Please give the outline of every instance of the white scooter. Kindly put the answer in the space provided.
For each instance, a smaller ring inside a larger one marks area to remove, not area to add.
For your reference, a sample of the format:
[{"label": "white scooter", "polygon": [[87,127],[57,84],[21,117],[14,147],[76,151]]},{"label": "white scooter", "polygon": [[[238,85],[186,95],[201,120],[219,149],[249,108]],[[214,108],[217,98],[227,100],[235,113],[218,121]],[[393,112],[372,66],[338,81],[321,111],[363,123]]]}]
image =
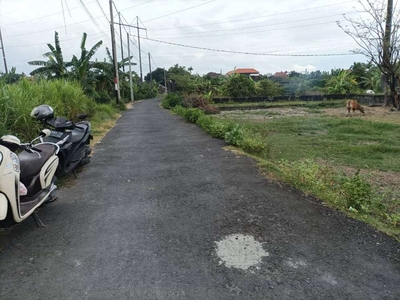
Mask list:
[{"label": "white scooter", "polygon": [[[44,226],[38,217],[35,211],[38,207],[45,203],[54,201],[57,188],[55,184],[56,178],[54,175],[58,165],[59,159],[57,155],[59,148],[58,144],[47,142],[32,144],[42,137],[50,136],[50,130],[43,130],[40,135],[30,143],[21,143],[17,137],[12,135],[5,135],[0,138],[0,227],[9,227],[16,223],[20,223],[27,218],[32,215],[35,221],[38,226]],[[20,152],[18,155],[14,152]]]}]

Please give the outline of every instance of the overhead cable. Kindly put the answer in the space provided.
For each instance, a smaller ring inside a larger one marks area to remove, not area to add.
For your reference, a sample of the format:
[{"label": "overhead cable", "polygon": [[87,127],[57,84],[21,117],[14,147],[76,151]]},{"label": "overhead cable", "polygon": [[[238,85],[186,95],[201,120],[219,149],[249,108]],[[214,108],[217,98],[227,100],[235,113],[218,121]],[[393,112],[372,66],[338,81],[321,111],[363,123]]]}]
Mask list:
[{"label": "overhead cable", "polygon": [[264,18],[268,18],[269,17],[282,15],[300,12],[316,9],[339,5],[354,2],[356,2],[356,0],[353,0],[349,1],[333,4],[315,7],[297,10],[286,12],[279,13],[256,17],[240,19],[233,20],[229,21],[217,22],[200,24],[196,25],[184,26],[174,27],[164,28],[152,29],[150,28],[147,30],[152,31],[161,31],[175,29],[188,28],[195,27],[199,27],[215,25],[222,24],[238,22],[246,21]]},{"label": "overhead cable", "polygon": [[[328,22],[323,22],[310,24],[297,26],[287,27],[278,28],[274,29],[259,30],[253,31],[248,31],[244,32],[230,33],[225,34],[209,35],[189,36],[168,36],[168,38],[173,38],[180,39],[184,38],[185,39],[193,38],[214,37],[229,36],[233,35],[250,34],[255,33],[268,32],[282,30],[298,28],[314,26],[318,25],[333,24],[337,22],[335,21],[330,21]],[[160,37],[156,37],[154,38],[158,38]]]},{"label": "overhead cable", "polygon": [[177,11],[164,15],[151,19],[145,21],[145,22],[149,22],[155,20],[178,13],[185,11],[201,6],[208,4],[212,2],[214,2],[217,0],[212,0],[201,4],[186,8],[186,9],[181,10]]},{"label": "overhead cable", "polygon": [[190,48],[205,50],[210,51],[228,53],[233,53],[246,55],[267,56],[288,57],[307,57],[328,56],[341,56],[356,55],[358,54],[352,53],[340,53],[318,54],[293,54],[271,53],[258,53],[250,52],[234,51],[230,50],[218,49],[203,47],[194,46],[175,43],[164,41],[148,38],[144,38],[144,39],[155,42],[160,43],[166,44],[183,47]]}]

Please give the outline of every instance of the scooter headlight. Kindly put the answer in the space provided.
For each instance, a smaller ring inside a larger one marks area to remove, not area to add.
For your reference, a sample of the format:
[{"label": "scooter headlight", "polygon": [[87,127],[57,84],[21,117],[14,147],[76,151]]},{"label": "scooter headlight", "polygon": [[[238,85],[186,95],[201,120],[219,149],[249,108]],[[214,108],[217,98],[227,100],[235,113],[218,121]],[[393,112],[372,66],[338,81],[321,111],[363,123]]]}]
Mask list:
[{"label": "scooter headlight", "polygon": [[20,165],[18,156],[14,153],[12,153],[14,152],[10,153],[11,161],[12,159],[13,168],[15,172],[19,172],[20,170]]}]

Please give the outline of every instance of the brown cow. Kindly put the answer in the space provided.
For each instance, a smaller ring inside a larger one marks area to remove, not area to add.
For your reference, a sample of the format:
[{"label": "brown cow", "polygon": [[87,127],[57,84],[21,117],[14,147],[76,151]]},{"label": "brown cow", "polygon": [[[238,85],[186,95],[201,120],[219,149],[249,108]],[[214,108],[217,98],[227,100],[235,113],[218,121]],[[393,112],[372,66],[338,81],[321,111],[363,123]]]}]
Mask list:
[{"label": "brown cow", "polygon": [[363,107],[359,104],[357,100],[348,100],[346,105],[347,113],[348,114],[349,114],[351,109],[354,114],[355,110],[359,110],[360,112],[364,114],[365,112]]}]

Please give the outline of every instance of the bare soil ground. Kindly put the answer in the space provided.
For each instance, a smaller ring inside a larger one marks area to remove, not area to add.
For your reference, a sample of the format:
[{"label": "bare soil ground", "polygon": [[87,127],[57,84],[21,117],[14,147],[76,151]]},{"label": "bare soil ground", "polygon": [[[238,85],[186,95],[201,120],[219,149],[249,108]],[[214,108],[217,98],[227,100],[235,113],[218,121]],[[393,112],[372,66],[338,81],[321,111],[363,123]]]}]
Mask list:
[{"label": "bare soil ground", "polygon": [[284,107],[280,108],[274,108],[258,109],[247,111],[240,110],[234,111],[225,111],[221,112],[221,115],[236,117],[242,117],[248,119],[261,120],[284,117],[307,116],[317,116],[326,115],[346,118],[347,117],[354,117],[363,118],[367,120],[400,124],[400,112],[396,111],[390,111],[390,108],[386,107],[365,107],[365,115],[358,111],[357,111],[348,115],[345,107],[341,108],[315,109],[300,107]]}]

